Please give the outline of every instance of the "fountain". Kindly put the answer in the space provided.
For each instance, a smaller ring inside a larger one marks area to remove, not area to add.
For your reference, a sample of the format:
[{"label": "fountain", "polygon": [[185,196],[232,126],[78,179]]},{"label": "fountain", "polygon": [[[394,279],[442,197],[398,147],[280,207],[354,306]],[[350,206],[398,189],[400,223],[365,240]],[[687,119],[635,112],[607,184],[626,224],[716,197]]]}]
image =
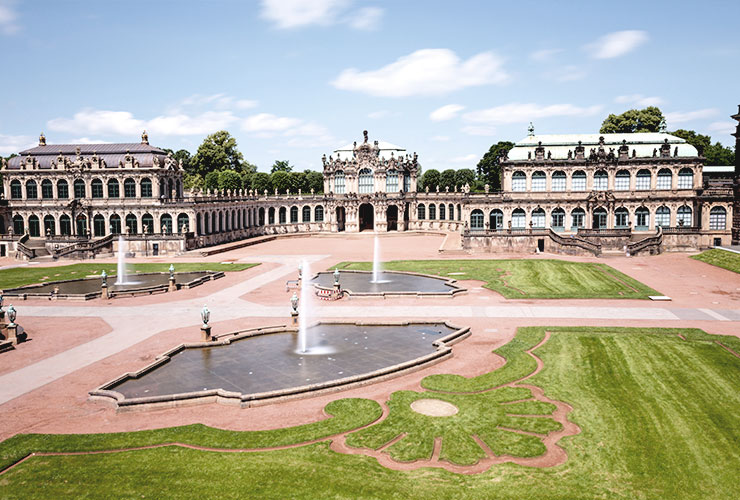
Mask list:
[{"label": "fountain", "polygon": [[123,236],[119,234],[118,247],[117,279],[114,285],[122,285],[133,284],[128,282],[127,282],[125,262],[125,255],[127,251],[127,243]]},{"label": "fountain", "polygon": [[373,262],[371,283],[376,284],[390,283],[390,280],[385,279],[381,279],[381,273],[380,252],[380,248],[379,239],[377,234],[375,234],[374,241]]},{"label": "fountain", "polygon": [[310,268],[308,262],[303,261],[299,269],[299,273],[302,277],[301,282],[301,292],[299,306],[299,319],[298,348],[299,353],[308,353],[308,343],[307,334],[309,319],[309,303],[313,293],[313,286],[311,280]]}]

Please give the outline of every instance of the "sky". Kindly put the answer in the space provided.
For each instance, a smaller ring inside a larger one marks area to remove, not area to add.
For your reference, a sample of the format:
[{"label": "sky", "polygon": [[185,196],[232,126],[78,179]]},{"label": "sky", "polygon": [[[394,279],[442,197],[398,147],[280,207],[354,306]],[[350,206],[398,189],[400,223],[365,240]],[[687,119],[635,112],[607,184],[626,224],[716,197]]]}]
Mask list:
[{"label": "sky", "polygon": [[383,140],[418,153],[423,169],[473,168],[491,145],[500,140],[518,141],[526,136],[530,121],[538,134],[596,133],[606,115],[656,104],[666,114],[668,129],[687,128],[734,146],[732,119],[740,103],[740,39],[737,35],[740,1],[669,2],[435,1],[272,0],[146,1],[0,0],[0,156],[36,145],[42,130],[50,143],[138,142],[145,128],[153,145],[195,152],[207,134],[224,129],[235,137],[246,160],[267,172],[275,160],[287,160],[298,169],[321,170],[321,156],[361,138],[367,129],[371,140]]}]

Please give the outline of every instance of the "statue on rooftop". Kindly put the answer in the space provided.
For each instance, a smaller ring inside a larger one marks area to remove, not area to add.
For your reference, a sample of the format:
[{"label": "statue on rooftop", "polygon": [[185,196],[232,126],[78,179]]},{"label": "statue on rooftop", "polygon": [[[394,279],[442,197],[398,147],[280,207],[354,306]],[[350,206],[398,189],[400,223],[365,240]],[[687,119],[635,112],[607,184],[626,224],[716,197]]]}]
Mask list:
[{"label": "statue on rooftop", "polygon": [[368,132],[369,131],[365,130],[363,132],[364,139],[364,143],[367,143],[368,141]]},{"label": "statue on rooftop", "polygon": [[141,143],[144,144],[149,144],[148,135],[146,131],[147,130],[144,130],[141,137]]}]

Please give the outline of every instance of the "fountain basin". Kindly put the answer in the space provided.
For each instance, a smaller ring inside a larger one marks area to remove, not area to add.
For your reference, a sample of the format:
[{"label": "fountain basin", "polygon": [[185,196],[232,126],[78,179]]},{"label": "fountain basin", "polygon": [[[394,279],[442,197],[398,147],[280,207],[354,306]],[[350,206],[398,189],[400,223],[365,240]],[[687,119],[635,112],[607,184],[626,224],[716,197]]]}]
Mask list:
[{"label": "fountain basin", "polygon": [[[450,296],[467,290],[456,285],[456,280],[417,273],[397,271],[381,271],[377,273],[377,282],[373,281],[374,273],[369,271],[341,270],[339,282],[343,291],[350,295],[359,296]],[[320,272],[312,280],[316,287],[322,289],[331,289],[334,285],[333,272]]]},{"label": "fountain basin", "polygon": [[317,347],[331,346],[331,353],[306,355],[295,351],[297,329],[276,327],[248,330],[222,336],[216,341],[180,345],[158,357],[154,362],[138,371],[125,374],[90,392],[91,397],[114,403],[121,410],[211,402],[240,405],[246,407],[366,384],[418,369],[446,358],[452,354],[451,345],[469,335],[469,330],[442,322],[388,323],[334,323],[317,323],[309,328]]},{"label": "fountain basin", "polygon": [[[35,298],[49,298],[55,288],[59,289],[57,299],[86,300],[97,298],[101,296],[101,286],[102,282],[100,276],[70,280],[54,281],[42,284],[30,285],[4,290],[4,296],[9,297],[17,297],[22,299]],[[115,275],[108,277],[108,286],[109,296],[131,296],[141,294],[164,292],[168,291],[169,281],[169,272],[145,273],[128,275],[129,278],[135,279],[135,282],[122,285],[115,284]],[[224,276],[224,272],[204,271],[175,273],[176,288],[192,288],[210,280],[214,280]]]}]

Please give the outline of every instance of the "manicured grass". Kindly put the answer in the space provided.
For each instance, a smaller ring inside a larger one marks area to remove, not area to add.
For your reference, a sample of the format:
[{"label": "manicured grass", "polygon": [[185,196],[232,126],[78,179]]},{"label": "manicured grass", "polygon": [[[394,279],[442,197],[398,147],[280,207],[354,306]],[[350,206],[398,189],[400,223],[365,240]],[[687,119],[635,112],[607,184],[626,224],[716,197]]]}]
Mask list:
[{"label": "manicured grass", "polygon": [[[609,298],[646,299],[651,295],[663,295],[636,280],[604,264],[544,259],[504,259],[500,260],[429,260],[419,261],[411,260],[383,262],[383,269],[394,271],[407,271],[433,275],[460,280],[471,279],[487,282],[484,286],[499,293],[508,299],[547,298]],[[362,262],[343,262],[335,266],[341,269],[368,270],[372,269],[372,263]]]},{"label": "manicured grass", "polygon": [[176,427],[127,433],[46,435],[38,434],[21,434],[0,443],[0,471],[32,452],[61,452],[92,451],[138,447],[175,442],[206,447],[234,449],[250,449],[283,446],[301,443],[345,432],[368,424],[379,418],[382,412],[380,405],[372,400],[353,398],[332,401],[325,408],[325,412],[332,417],[309,424],[289,428],[265,431],[237,432],[218,429],[198,424]]},{"label": "manicured grass", "polygon": [[436,499],[440,498],[635,499],[721,499],[737,497],[737,472],[740,468],[740,390],[740,360],[716,344],[716,340],[739,352],[740,342],[736,337],[711,336],[696,329],[560,328],[549,328],[552,338],[534,352],[544,360],[544,369],[526,382],[543,387],[548,397],[568,402],[574,409],[569,418],[580,426],[581,434],[560,441],[569,455],[565,464],[547,469],[501,464],[482,474],[464,475],[429,469],[401,473],[383,467],[370,457],[333,453],[325,443],[284,450],[244,454],[206,452],[171,447],[109,454],[54,457],[35,456],[0,477],[0,498],[211,498],[369,498]]},{"label": "manicured grass", "polygon": [[732,271],[736,273],[740,273],[740,254],[720,249],[711,249],[697,255],[691,256],[691,258],[725,269]]},{"label": "manicured grass", "polygon": [[[0,289],[14,288],[26,285],[73,279],[79,279],[91,275],[99,275],[104,269],[109,276],[117,274],[117,263],[82,263],[63,266],[49,267],[27,266],[0,270]],[[243,271],[259,264],[253,263],[232,263],[190,262],[174,262],[175,272],[210,271]],[[126,266],[129,273],[144,273],[167,272],[171,263],[145,263],[135,264],[131,263]]]}]

